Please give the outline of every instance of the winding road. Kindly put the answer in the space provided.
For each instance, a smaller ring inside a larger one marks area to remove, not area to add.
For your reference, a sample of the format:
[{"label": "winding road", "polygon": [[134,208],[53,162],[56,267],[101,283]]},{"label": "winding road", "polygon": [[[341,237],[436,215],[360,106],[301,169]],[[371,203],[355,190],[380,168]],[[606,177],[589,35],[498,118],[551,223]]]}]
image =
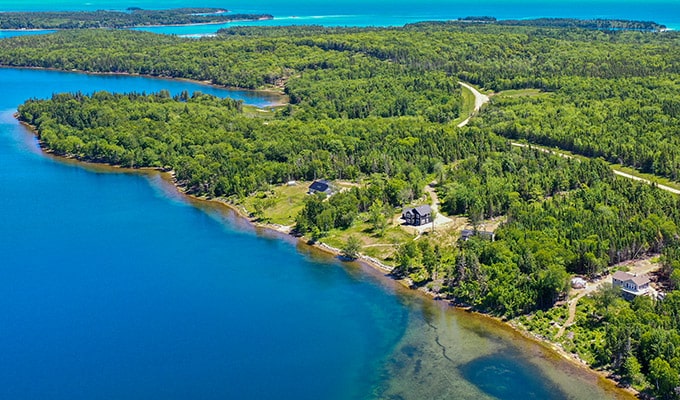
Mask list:
[{"label": "winding road", "polygon": [[[475,96],[475,105],[474,110],[467,119],[458,124],[458,127],[462,127],[468,124],[472,117],[480,110],[482,106],[490,100],[489,96],[482,94],[474,87],[466,83],[458,81],[459,84],[470,91]],[[669,186],[656,183],[644,178],[623,172],[612,168],[614,174],[629,179],[649,184],[655,184],[660,189],[680,196],[680,190]],[[534,148],[543,152],[557,155],[566,158],[574,158],[571,155],[537,145],[514,142],[510,142],[511,145],[517,147]]]},{"label": "winding road", "polygon": [[471,119],[481,108],[485,103],[489,102],[489,97],[481,93],[469,84],[459,81],[458,83],[465,88],[471,91],[475,98],[474,108],[472,113],[463,121],[456,126],[462,127],[468,124]]}]

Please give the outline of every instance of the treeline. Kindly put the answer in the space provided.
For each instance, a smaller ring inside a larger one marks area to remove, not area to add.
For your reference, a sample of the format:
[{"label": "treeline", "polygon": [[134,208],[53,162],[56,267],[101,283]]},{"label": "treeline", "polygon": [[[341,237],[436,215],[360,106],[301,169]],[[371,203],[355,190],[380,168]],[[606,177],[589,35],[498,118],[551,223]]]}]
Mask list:
[{"label": "treeline", "polygon": [[163,10],[145,10],[137,8],[131,8],[127,12],[102,10],[94,11],[52,11],[30,12],[0,12],[0,29],[76,29],[99,28],[111,28],[118,29],[134,27],[160,25],[176,25],[210,23],[248,20],[273,19],[273,15],[265,14],[231,14],[227,10],[215,8],[183,8]]},{"label": "treeline", "polygon": [[[650,34],[634,32],[610,32],[487,25],[451,25],[430,23],[403,28],[356,30],[329,33],[312,31],[302,36],[299,28],[242,28],[239,32],[258,32],[255,36],[232,35],[198,40],[169,41],[167,37],[138,32],[59,32],[55,34],[10,39],[0,42],[0,64],[14,66],[50,66],[55,68],[165,75],[214,81],[213,83],[252,88],[300,74],[308,69],[341,69],[350,65],[357,54],[402,65],[414,74],[426,71],[437,71],[495,90],[533,87],[554,90],[561,87],[563,78],[576,76],[602,78],[643,77],[680,72],[676,33]],[[279,32],[283,34],[268,36],[259,32]],[[322,62],[326,59],[333,60],[332,64]],[[286,36],[290,31],[296,35]]]},{"label": "treeline", "polygon": [[[0,48],[6,49],[5,58],[0,55],[0,63],[7,65],[26,65],[98,72],[125,72],[159,76],[169,76],[211,81],[215,84],[248,88],[277,85],[285,88],[293,103],[301,105],[299,118],[308,119],[308,109],[318,116],[324,113],[329,117],[363,118],[369,116],[385,117],[422,115],[431,121],[444,122],[458,118],[460,114],[460,89],[455,79],[436,71],[416,73],[404,66],[358,53],[323,50],[317,47],[296,44],[295,39],[286,37],[249,40],[194,40],[136,32],[104,31],[67,31],[54,35],[42,35],[39,41],[0,41]],[[87,47],[87,56],[82,56],[83,45]]]},{"label": "treeline", "polygon": [[[37,127],[44,146],[60,155],[72,156],[80,159],[134,167],[166,167],[175,170],[178,180],[192,192],[213,196],[244,196],[270,185],[298,179],[309,180],[325,177],[331,179],[355,179],[361,174],[379,173],[408,180],[409,175],[420,174],[410,180],[414,182],[431,172],[437,164],[446,164],[478,152],[507,146],[503,139],[486,135],[477,130],[460,131],[451,126],[428,122],[420,118],[321,119],[305,122],[291,118],[267,121],[247,117],[241,114],[239,102],[198,94],[173,99],[166,93],[147,95],[134,94],[118,95],[101,92],[90,96],[79,94],[58,94],[47,100],[31,100],[19,107],[19,119]],[[412,199],[418,192],[414,190],[400,198],[402,204]]]},{"label": "treeline", "polygon": [[497,242],[474,239],[458,248],[437,250],[434,260],[428,249],[407,244],[397,253],[398,272],[425,281],[437,276],[445,277],[446,287],[458,300],[508,316],[551,305],[565,289],[567,272],[598,274],[610,264],[660,250],[677,235],[680,207],[676,199],[649,186],[616,179],[603,162],[578,162],[524,149],[511,150],[505,140],[474,127],[462,130],[416,117],[345,119],[255,119],[242,115],[240,102],[199,94],[184,93],[173,98],[166,92],[148,95],[96,93],[91,96],[79,94],[57,94],[49,100],[31,100],[19,107],[19,118],[37,127],[42,145],[55,153],[85,160],[128,166],[173,169],[179,182],[191,192],[211,196],[244,196],[290,180],[370,178],[365,187],[340,193],[325,201],[322,196],[310,196],[297,220],[296,229],[317,239],[330,230],[350,228],[360,213],[367,214],[375,232],[383,228],[385,219],[400,207],[419,197],[428,175],[439,175],[444,196],[443,210],[468,215],[473,222],[503,213],[509,221],[497,232]]},{"label": "treeline", "polygon": [[487,16],[471,17],[460,18],[457,20],[466,23],[493,23],[498,25],[513,26],[547,27],[554,28],[577,28],[601,30],[626,30],[652,32],[658,32],[666,29],[666,26],[652,21],[621,20],[615,19],[585,19],[563,18],[543,18],[520,20],[497,20],[496,18]]},{"label": "treeline", "polygon": [[[460,79],[494,90],[533,88],[556,91],[583,79],[644,79],[663,76],[671,79],[680,72],[680,53],[675,33],[606,32],[577,29],[559,29],[460,24],[456,25],[430,23],[401,28],[349,30],[307,27],[255,28],[239,28],[214,38],[191,40],[139,32],[103,31],[70,31],[47,35],[13,38],[0,41],[0,65],[42,67],[99,72],[123,72],[204,80],[220,85],[250,88],[277,86],[285,89],[295,104],[312,106],[302,108],[301,119],[310,108],[322,109],[330,117],[347,117],[419,115],[438,122],[448,121],[459,116],[460,94],[455,82]],[[588,92],[584,84],[579,91]]]}]

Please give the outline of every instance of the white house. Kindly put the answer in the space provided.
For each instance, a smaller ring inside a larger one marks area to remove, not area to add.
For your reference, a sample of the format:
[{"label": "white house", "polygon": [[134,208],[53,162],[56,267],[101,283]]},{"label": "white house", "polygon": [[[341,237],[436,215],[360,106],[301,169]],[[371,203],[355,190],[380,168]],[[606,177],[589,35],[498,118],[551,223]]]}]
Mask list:
[{"label": "white house", "polygon": [[639,276],[622,271],[618,271],[614,273],[612,280],[613,286],[620,287],[625,294],[635,295],[634,296],[644,295],[648,293],[650,289],[650,280],[647,275]]}]

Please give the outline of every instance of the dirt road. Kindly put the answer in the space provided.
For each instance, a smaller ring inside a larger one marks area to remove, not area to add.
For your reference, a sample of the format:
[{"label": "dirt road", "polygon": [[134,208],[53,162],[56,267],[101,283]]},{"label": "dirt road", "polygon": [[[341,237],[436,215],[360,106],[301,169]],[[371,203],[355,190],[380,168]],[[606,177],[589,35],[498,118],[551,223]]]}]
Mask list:
[{"label": "dirt road", "polygon": [[480,110],[483,105],[489,101],[489,97],[481,93],[469,84],[462,82],[457,82],[462,86],[466,88],[472,92],[475,98],[475,103],[473,111],[466,119],[457,125],[458,127],[462,127],[468,124],[472,117]]}]

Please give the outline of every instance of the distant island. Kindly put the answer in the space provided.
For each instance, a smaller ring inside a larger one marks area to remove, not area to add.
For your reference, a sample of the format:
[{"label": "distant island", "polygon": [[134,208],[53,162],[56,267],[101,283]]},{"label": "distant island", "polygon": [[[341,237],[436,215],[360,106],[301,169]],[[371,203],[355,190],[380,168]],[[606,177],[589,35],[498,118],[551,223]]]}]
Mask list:
[{"label": "distant island", "polygon": [[473,23],[491,23],[499,25],[514,26],[548,27],[557,28],[577,28],[601,30],[623,30],[652,32],[665,31],[667,27],[652,21],[618,20],[620,19],[585,19],[563,18],[543,18],[520,20],[498,20],[494,17],[488,16],[470,16],[459,18],[456,22]]},{"label": "distant island", "polygon": [[163,10],[145,10],[135,7],[130,7],[126,12],[101,10],[89,12],[79,11],[31,12],[0,12],[0,29],[66,29],[107,28],[118,29],[145,26],[202,24],[215,23],[223,23],[235,21],[273,19],[271,14],[231,14],[228,10],[219,8],[182,8]]}]

